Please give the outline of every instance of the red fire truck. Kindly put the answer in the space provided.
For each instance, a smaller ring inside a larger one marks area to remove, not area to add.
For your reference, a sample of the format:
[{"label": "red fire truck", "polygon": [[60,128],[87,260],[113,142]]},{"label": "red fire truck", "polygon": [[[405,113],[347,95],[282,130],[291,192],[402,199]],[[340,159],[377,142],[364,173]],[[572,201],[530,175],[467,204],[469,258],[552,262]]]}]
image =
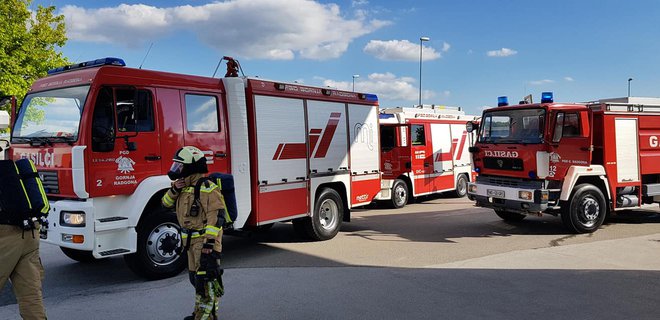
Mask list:
[{"label": "red fire truck", "polygon": [[229,172],[235,177],[238,215],[233,228],[267,227],[275,222],[292,220],[295,230],[317,240],[331,239],[336,235],[342,222],[350,220],[350,209],[370,203],[380,190],[380,162],[378,140],[378,101],[375,95],[341,91],[230,75],[220,79],[128,68],[120,58],[106,58],[56,69],[47,77],[35,82],[13,117],[12,157],[32,159],[36,164],[51,202],[47,242],[60,246],[66,255],[79,261],[124,255],[130,268],[148,278],[168,277],[181,271],[186,262],[175,252],[181,241],[175,215],[161,207],[160,199],[171,183],[166,174],[175,151],[183,145],[194,145],[205,152],[210,172]]},{"label": "red fire truck", "polygon": [[397,208],[402,207],[413,197],[452,191],[459,197],[465,196],[468,182],[471,176],[471,159],[468,149],[472,141],[472,135],[465,131],[467,121],[476,121],[476,116],[468,116],[458,107],[437,106],[433,105],[419,108],[391,108],[380,110],[381,169],[383,173],[381,192],[376,199],[381,200],[388,200],[392,207]]},{"label": "red fire truck", "polygon": [[[635,97],[608,99],[579,104],[554,103],[552,93],[543,93],[541,103],[509,106],[505,97],[501,97],[497,107],[484,111],[475,145],[471,150],[475,168],[479,175],[476,181],[468,185],[468,196],[476,201],[477,206],[492,208],[503,220],[520,221],[528,214],[548,213],[561,216],[562,222],[573,233],[590,233],[599,228],[607,216],[623,210],[660,202],[660,99]],[[477,127],[468,123],[468,130]]]}]

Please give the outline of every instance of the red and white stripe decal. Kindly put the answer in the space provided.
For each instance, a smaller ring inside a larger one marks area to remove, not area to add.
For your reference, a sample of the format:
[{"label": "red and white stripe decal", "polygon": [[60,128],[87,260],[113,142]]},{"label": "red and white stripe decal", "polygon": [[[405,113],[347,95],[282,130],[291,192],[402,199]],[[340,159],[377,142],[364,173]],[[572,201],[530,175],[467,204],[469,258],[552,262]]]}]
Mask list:
[{"label": "red and white stripe decal", "polygon": [[[341,113],[337,112],[338,113],[332,112],[324,130],[320,129],[310,129],[309,135],[310,147],[310,154],[307,156],[311,157],[314,150],[320,137],[320,143],[313,158],[325,158],[333,138],[341,116]],[[279,143],[272,160],[306,159],[306,144],[304,143]],[[323,137],[320,136],[323,131]]]}]

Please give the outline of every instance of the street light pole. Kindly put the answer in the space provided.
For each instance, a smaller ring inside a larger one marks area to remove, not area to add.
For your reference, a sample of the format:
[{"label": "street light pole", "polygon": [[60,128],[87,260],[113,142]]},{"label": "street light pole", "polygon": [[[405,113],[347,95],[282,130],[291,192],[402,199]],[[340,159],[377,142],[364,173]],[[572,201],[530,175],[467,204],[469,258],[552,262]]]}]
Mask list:
[{"label": "street light pole", "polygon": [[360,77],[359,74],[355,74],[352,76],[353,84],[352,91],[355,92],[355,79]]},{"label": "street light pole", "polygon": [[628,97],[632,96],[631,95],[631,82],[633,79],[634,78],[629,78],[628,81]]},{"label": "street light pole", "polygon": [[420,62],[419,81],[419,106],[421,109],[422,105],[422,60],[423,42],[428,41],[431,39],[428,37],[420,37]]}]

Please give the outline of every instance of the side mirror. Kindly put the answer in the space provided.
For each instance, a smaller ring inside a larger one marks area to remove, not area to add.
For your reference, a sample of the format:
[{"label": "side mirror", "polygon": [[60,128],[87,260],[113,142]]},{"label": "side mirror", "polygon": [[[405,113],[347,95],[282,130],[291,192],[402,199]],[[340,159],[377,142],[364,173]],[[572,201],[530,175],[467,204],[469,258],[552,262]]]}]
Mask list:
[{"label": "side mirror", "polygon": [[9,112],[10,117],[8,125],[12,128],[16,117],[17,107],[17,101],[15,96],[2,96],[4,97],[0,97],[0,107],[3,107],[8,104],[11,104],[9,110],[10,114]]},{"label": "side mirror", "polygon": [[556,116],[555,125],[553,133],[552,143],[558,145],[563,135],[564,118],[564,114],[563,112],[559,112]]},{"label": "side mirror", "polygon": [[479,127],[480,126],[476,123],[472,121],[468,121],[466,124],[466,131],[470,133],[474,131],[478,131]]}]

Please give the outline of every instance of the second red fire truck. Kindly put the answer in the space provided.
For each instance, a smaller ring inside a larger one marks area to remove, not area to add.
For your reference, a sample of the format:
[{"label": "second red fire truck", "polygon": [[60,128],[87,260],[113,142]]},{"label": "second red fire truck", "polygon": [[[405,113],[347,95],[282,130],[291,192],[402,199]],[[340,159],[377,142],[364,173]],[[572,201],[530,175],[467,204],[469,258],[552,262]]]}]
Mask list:
[{"label": "second red fire truck", "polygon": [[474,121],[477,117],[467,115],[458,107],[437,106],[433,105],[419,108],[390,108],[381,110],[380,117],[381,169],[383,173],[382,190],[377,199],[388,200],[392,207],[397,208],[403,207],[412,197],[448,192],[452,192],[459,197],[466,196],[467,184],[472,178],[471,158],[468,150],[472,142],[472,134],[467,133],[465,125],[469,121]]},{"label": "second red fire truck", "polygon": [[528,214],[547,213],[560,216],[564,225],[572,232],[581,233],[593,232],[601,226],[607,216],[628,209],[660,203],[660,99],[636,97],[605,99],[593,102],[577,104],[555,103],[551,93],[543,93],[541,103],[509,106],[505,97],[501,97],[497,107],[484,111],[479,127],[470,123],[467,129],[479,128],[476,144],[471,149],[475,170],[479,175],[475,182],[468,185],[468,196],[476,201],[477,206],[492,208],[503,220],[520,221]]}]

